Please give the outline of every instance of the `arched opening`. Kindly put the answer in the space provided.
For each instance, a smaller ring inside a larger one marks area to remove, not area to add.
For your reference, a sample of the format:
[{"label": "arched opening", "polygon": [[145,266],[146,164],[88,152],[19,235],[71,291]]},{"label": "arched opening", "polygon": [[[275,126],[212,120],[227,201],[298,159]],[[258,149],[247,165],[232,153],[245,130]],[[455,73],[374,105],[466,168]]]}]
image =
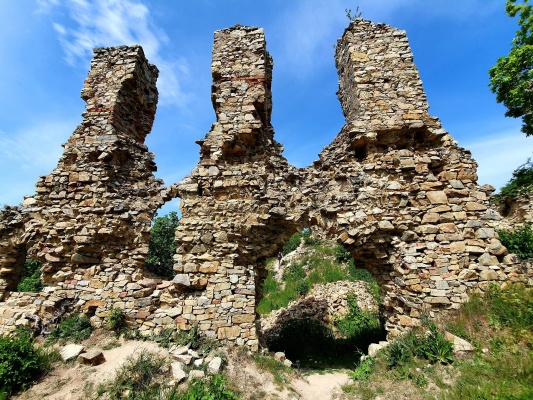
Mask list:
[{"label": "arched opening", "polygon": [[[291,361],[298,361],[302,367],[352,366],[359,356],[366,351],[370,343],[377,342],[385,338],[384,324],[381,315],[380,299],[378,283],[370,272],[364,268],[364,260],[358,263],[353,259],[350,253],[342,244],[320,237],[307,227],[291,235],[280,251],[281,257],[275,256],[266,260],[265,266],[266,276],[261,284],[256,306],[262,342],[270,351],[283,351]],[[320,228],[315,227],[318,234]]]}]

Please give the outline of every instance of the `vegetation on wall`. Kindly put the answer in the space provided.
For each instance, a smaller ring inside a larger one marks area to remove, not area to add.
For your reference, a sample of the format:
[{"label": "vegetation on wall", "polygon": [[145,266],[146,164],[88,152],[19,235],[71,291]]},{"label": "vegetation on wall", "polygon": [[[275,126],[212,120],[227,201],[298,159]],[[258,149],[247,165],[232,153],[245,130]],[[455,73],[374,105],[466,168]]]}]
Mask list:
[{"label": "vegetation on wall", "polygon": [[519,226],[514,229],[509,231],[503,230],[498,230],[498,234],[501,242],[509,251],[509,252],[518,255],[522,259],[533,259],[533,231],[531,223],[524,223],[524,226]]},{"label": "vegetation on wall", "polygon": [[528,136],[533,134],[533,89],[531,83],[533,79],[533,9],[528,0],[506,0],[506,12],[511,17],[518,17],[519,28],[515,34],[509,54],[498,59],[496,65],[489,70],[490,80],[490,88],[496,95],[497,102],[503,103],[507,109],[506,116],[515,118],[522,117],[523,123],[521,130]]},{"label": "vegetation on wall", "polygon": [[496,202],[501,202],[507,199],[514,199],[521,195],[521,194],[529,192],[533,190],[533,162],[530,157],[525,163],[513,171],[512,176],[508,183],[500,189],[500,193],[494,196],[493,197]]},{"label": "vegetation on wall", "polygon": [[292,252],[303,242],[303,246],[307,251],[300,257],[292,261],[285,267],[281,282],[278,281],[272,267],[277,260],[273,258],[267,261],[268,275],[264,282],[262,291],[263,297],[259,303],[257,309],[258,314],[266,314],[274,310],[287,306],[289,302],[294,300],[301,296],[305,296],[314,284],[321,284],[343,280],[352,281],[361,280],[369,283],[371,292],[375,297],[379,297],[379,289],[375,280],[367,270],[357,269],[351,255],[342,245],[324,241],[318,241],[312,238],[311,233],[307,230],[302,233],[295,233],[285,245],[283,253],[290,248]]},{"label": "vegetation on wall", "polygon": [[173,268],[174,262],[173,257],[176,251],[175,236],[175,232],[179,224],[179,219],[176,212],[171,212],[164,216],[154,218],[149,245],[149,251],[145,263],[146,268],[150,271],[162,277],[171,278],[175,275]]},{"label": "vegetation on wall", "polygon": [[41,280],[41,264],[39,261],[31,259],[27,259],[24,264],[22,271],[21,279],[17,287],[17,291],[22,292],[34,292],[36,293],[41,291],[43,287]]}]

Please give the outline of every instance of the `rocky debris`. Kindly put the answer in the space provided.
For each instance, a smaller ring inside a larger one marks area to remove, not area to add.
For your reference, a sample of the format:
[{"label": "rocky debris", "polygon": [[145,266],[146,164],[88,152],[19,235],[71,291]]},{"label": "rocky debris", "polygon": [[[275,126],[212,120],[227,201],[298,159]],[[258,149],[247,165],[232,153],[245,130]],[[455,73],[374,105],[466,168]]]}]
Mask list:
[{"label": "rocky debris", "polygon": [[219,357],[213,357],[209,362],[207,367],[207,371],[211,374],[217,374],[221,371],[222,365],[222,359]]},{"label": "rocky debris", "polygon": [[82,353],[78,356],[78,360],[82,363],[88,365],[94,366],[99,365],[105,362],[106,360],[104,354],[99,350],[89,350],[89,351]]},{"label": "rocky debris", "polygon": [[60,350],[61,359],[62,357],[63,361],[68,361],[77,358],[84,350],[85,349],[83,345],[73,344],[69,344],[65,346]]},{"label": "rocky debris", "polygon": [[205,378],[205,372],[201,370],[191,370],[189,373],[189,378],[190,380],[195,379],[201,379]]},{"label": "rocky debris", "polygon": [[180,362],[178,362],[177,361],[170,364],[172,377],[175,382],[179,383],[187,379],[188,375],[183,369],[183,364]]},{"label": "rocky debris", "polygon": [[474,350],[472,344],[465,340],[448,332],[445,332],[445,339],[453,344],[454,353],[457,354],[461,355],[463,354],[472,352]]},{"label": "rocky debris", "polygon": [[373,343],[369,345],[367,355],[369,357],[375,357],[379,351],[383,349],[389,345],[389,342],[387,341],[381,341],[378,343]]}]

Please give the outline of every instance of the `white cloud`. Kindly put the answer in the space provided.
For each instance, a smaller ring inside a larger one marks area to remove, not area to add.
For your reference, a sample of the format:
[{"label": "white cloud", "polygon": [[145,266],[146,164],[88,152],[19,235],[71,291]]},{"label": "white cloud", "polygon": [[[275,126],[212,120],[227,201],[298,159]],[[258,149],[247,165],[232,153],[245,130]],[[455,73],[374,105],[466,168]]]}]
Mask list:
[{"label": "white cloud", "polygon": [[515,131],[499,132],[486,136],[486,139],[464,144],[460,144],[470,150],[474,158],[478,163],[478,181],[481,185],[487,183],[493,186],[498,190],[509,181],[514,170],[525,162],[528,158],[533,156],[533,138],[526,137],[523,133]]},{"label": "white cloud", "polygon": [[65,142],[76,126],[76,121],[39,121],[39,123],[26,127],[20,131],[7,134],[0,130],[0,169],[2,173],[2,179],[0,183],[0,204],[16,205],[23,201],[22,195],[31,195],[35,193],[35,184],[39,176],[49,174],[56,165],[63,151],[59,143]]},{"label": "white cloud", "polygon": [[140,44],[143,48],[148,59],[160,69],[160,76],[158,83],[161,105],[168,105],[185,106],[188,96],[183,92],[177,72],[183,75],[188,74],[188,67],[185,59],[170,59],[162,55],[162,48],[168,41],[168,35],[154,24],[150,16],[150,11],[146,5],[137,0],[72,0],[64,4],[74,24],[72,27],[57,23],[52,24],[58,34],[60,42],[65,52],[65,60],[72,66],[82,65],[85,67],[92,56],[92,48],[99,47]]}]

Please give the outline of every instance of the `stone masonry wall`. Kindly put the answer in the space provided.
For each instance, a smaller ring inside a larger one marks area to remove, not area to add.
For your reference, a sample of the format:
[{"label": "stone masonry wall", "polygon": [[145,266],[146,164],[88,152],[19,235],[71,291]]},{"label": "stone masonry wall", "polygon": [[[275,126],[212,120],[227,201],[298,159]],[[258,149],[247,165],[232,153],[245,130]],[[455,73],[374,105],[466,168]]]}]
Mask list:
[{"label": "stone masonry wall", "polygon": [[[483,290],[490,282],[524,281],[532,285],[533,272],[530,264],[520,264],[499,241],[495,229],[502,225],[501,216],[489,206],[488,197],[494,188],[477,184],[476,165],[469,151],[461,148],[431,114],[404,30],[356,18],[337,42],[335,59],[339,73],[339,99],[347,121],[334,141],[320,153],[319,160],[303,170],[290,166],[282,155],[283,147],[275,141],[270,119],[272,108],[271,84],[273,63],[267,50],[263,30],[239,25],[215,33],[212,69],[212,100],[217,120],[200,144],[200,164],[181,182],[166,189],[152,174],[156,165],[143,142],[152,125],[156,104],[156,68],[147,63],[139,46],[97,49],[82,94],[87,103],[83,121],[69,140],[57,168],[37,183],[37,195],[27,198],[21,206],[7,209],[0,214],[0,292],[5,298],[0,304],[0,330],[7,333],[17,325],[31,325],[31,313],[48,319],[66,300],[74,300],[74,309],[87,313],[95,326],[102,326],[112,306],[124,309],[130,324],[146,335],[167,329],[189,329],[196,323],[205,335],[257,349],[259,335],[255,310],[265,275],[265,258],[277,255],[291,234],[307,227],[321,237],[341,242],[353,255],[358,267],[366,268],[379,280],[387,316],[386,328],[393,334],[420,323],[421,314],[431,315],[460,306],[472,290]],[[182,218],[176,233],[175,278],[166,282],[143,271],[152,217],[165,200],[180,196]],[[42,261],[45,289],[40,294],[13,293],[24,260],[27,256]]]}]

